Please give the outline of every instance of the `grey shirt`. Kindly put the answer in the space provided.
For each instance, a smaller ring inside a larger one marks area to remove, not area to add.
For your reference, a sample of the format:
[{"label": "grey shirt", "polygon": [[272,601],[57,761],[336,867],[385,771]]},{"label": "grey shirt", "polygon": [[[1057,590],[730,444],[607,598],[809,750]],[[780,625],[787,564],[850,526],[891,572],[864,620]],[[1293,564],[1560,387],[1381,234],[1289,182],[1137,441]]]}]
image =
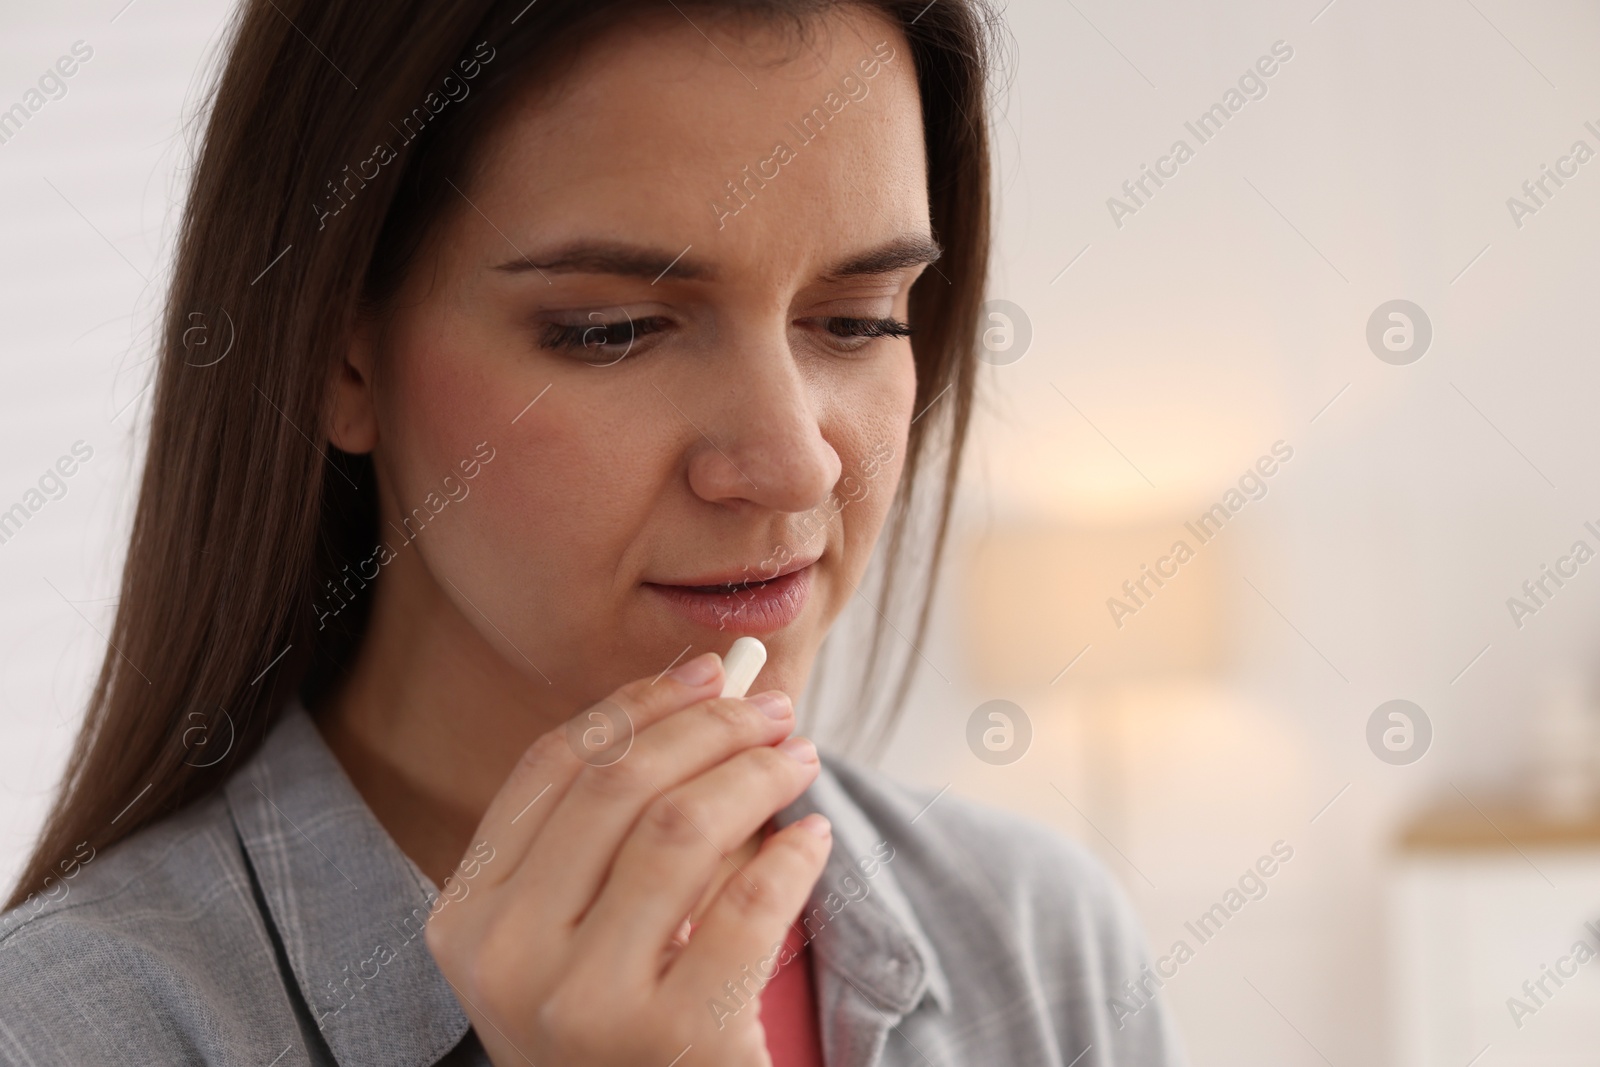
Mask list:
[{"label": "grey shirt", "polygon": [[[381,827],[299,703],[290,704],[257,753],[218,792],[74,866],[63,897],[0,915],[0,1064],[181,1064],[382,1067],[488,1063],[460,1006],[420,935],[431,908],[450,904]],[[948,795],[908,791],[852,766],[827,758],[819,779],[776,819],[782,825],[819,810],[834,824],[833,853],[800,921],[812,947],[823,1055],[830,1067],[983,1063],[1047,1067],[1163,1067],[1185,1063],[1160,997],[1130,1017],[1110,1005],[1149,960],[1126,900],[1104,870],[1078,846],[1034,823]]]}]

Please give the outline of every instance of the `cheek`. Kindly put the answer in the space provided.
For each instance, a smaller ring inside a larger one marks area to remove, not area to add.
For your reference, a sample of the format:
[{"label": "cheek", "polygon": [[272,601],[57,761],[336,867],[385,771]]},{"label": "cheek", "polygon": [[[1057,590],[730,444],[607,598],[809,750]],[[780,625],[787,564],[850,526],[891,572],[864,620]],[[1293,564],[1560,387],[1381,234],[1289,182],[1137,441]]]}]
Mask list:
[{"label": "cheek", "polygon": [[[464,481],[461,463],[475,460],[478,454],[501,448],[506,434],[487,414],[497,407],[488,401],[493,386],[473,371],[471,361],[445,343],[430,344],[424,339],[391,353],[379,380],[379,457],[396,511],[402,516],[421,503],[430,491],[444,495],[443,478],[451,474]],[[475,491],[482,477],[466,481],[469,491]]]},{"label": "cheek", "polygon": [[862,573],[884,524],[899,483],[916,389],[916,367],[907,346],[897,358],[886,360],[876,374],[851,388],[840,433],[842,476],[835,493],[849,501],[841,510],[846,567],[857,576]]},{"label": "cheek", "polygon": [[[655,437],[656,425],[629,415],[630,404],[597,396],[580,381],[487,360],[475,354],[438,349],[434,358],[411,361],[397,388],[412,400],[395,403],[390,420],[402,427],[396,458],[388,459],[396,506],[402,513],[434,491],[443,496],[442,478],[451,473],[469,490],[464,500],[449,505],[416,542],[434,575],[454,583],[505,632],[526,635],[530,647],[549,648],[568,639],[581,640],[585,619],[604,629],[607,595],[628,571],[625,565],[669,473],[670,449]],[[469,479],[459,465],[464,460],[477,462],[476,474]],[[559,617],[562,633],[549,632]]]},{"label": "cheek", "polygon": [[[858,457],[850,481],[841,480],[840,496],[855,498],[843,508],[845,554],[850,570],[858,576],[864,573],[868,560],[881,533],[898,486],[902,461],[903,441],[895,440],[879,451],[875,474],[863,473],[863,466],[870,472],[873,454],[871,445]],[[894,449],[892,456],[886,461],[881,458],[890,446]]]},{"label": "cheek", "polygon": [[560,574],[610,580],[660,489],[659,457],[664,450],[652,450],[639,427],[619,424],[572,390],[562,391],[559,382],[502,435],[506,447],[479,480],[487,483],[484,530],[506,554],[526,560],[536,554],[542,566]]}]

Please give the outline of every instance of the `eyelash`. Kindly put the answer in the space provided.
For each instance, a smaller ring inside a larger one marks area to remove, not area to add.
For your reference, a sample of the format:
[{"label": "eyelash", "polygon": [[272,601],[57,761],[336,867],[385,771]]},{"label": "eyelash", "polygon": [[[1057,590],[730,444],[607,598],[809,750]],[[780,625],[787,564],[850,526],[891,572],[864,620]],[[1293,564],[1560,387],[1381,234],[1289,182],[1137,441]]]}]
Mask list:
[{"label": "eyelash", "polygon": [[[658,315],[629,321],[580,325],[546,323],[541,341],[545,347],[555,350],[575,349],[580,350],[604,349],[608,344],[624,344],[630,346],[634,342],[664,328],[668,320]],[[612,342],[607,339],[614,333],[625,336],[623,340]]]},{"label": "eyelash", "polygon": [[[858,338],[864,341],[880,337],[902,338],[912,336],[913,330],[909,324],[892,318],[868,318],[832,317],[825,320],[828,325],[829,332],[840,338]],[[840,325],[852,332],[837,332]]]},{"label": "eyelash", "polygon": [[[545,325],[541,341],[545,348],[556,350],[605,350],[608,345],[625,344],[630,347],[633,342],[660,331],[668,324],[666,318],[655,316],[630,321],[576,325],[549,323]],[[893,318],[863,318],[833,315],[822,320],[828,333],[842,340],[856,343],[840,346],[846,351],[856,351],[874,339],[910,337],[914,332],[910,324]],[[607,339],[614,334],[632,334],[624,341],[611,342]]]}]

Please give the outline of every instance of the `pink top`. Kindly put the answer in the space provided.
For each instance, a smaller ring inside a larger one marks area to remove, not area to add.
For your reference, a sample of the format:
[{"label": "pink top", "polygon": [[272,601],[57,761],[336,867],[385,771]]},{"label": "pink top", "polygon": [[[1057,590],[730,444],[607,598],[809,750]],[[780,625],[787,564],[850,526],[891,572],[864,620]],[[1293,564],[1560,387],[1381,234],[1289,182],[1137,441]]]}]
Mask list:
[{"label": "pink top", "polygon": [[823,1067],[814,984],[812,953],[800,933],[791,925],[785,940],[786,951],[780,958],[788,958],[761,992],[760,1018],[765,1032],[766,1045],[774,1067]]},{"label": "pink top", "polygon": [[[761,991],[759,1015],[773,1067],[824,1067],[815,994],[813,959],[809,944],[797,928],[793,924],[787,930],[777,970]],[[699,924],[685,917],[676,938],[681,943],[686,943]],[[774,829],[770,820],[761,831],[762,839],[770,836]]]}]

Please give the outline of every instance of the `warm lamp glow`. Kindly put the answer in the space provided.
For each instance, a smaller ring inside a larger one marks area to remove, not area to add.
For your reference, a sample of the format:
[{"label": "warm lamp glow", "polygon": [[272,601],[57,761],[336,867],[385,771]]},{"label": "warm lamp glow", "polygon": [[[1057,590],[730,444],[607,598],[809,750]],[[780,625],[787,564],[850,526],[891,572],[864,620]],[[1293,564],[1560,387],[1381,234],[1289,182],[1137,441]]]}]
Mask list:
[{"label": "warm lamp glow", "polygon": [[[970,544],[964,591],[974,674],[984,686],[999,689],[1045,688],[1082,652],[1065,677],[1101,680],[1178,672],[1210,672],[1220,664],[1223,648],[1218,576],[1228,532],[1204,544],[1177,519],[1168,522],[1129,528],[1091,529],[1035,525],[994,527]],[[1172,548],[1181,540],[1191,551],[1181,564]]]}]

